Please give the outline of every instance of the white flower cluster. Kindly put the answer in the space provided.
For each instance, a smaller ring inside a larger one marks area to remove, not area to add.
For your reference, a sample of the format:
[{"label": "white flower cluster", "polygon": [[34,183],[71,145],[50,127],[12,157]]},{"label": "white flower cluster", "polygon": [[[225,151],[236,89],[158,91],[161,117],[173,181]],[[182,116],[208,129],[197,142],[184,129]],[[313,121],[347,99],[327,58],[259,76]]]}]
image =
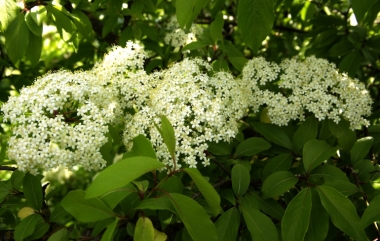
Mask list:
[{"label": "white flower cluster", "polygon": [[[203,165],[209,165],[209,160],[204,153],[208,147],[207,142],[229,141],[238,133],[238,122],[245,114],[248,104],[241,91],[242,85],[230,74],[226,72],[218,72],[210,76],[206,73],[211,70],[211,66],[202,60],[196,59],[185,59],[181,62],[176,64],[168,69],[154,74],[152,86],[149,92],[149,103],[145,106],[141,106],[136,114],[130,116],[126,122],[126,127],[124,135],[124,141],[127,146],[131,147],[133,137],[142,134],[149,136],[156,149],[158,157],[167,165],[172,166],[173,162],[161,137],[154,124],[160,122],[159,115],[165,115],[174,127],[177,149],[176,158],[191,167],[196,167],[198,157]],[[181,168],[181,163],[176,163],[176,168]]]},{"label": "white flower cluster", "polygon": [[181,29],[178,23],[176,16],[172,16],[170,20],[166,27],[168,31],[168,32],[165,37],[165,43],[174,47],[179,47],[184,46],[188,44],[197,40],[197,37],[203,33],[203,29],[202,28],[198,26],[193,24],[190,29],[188,33]]},{"label": "white flower cluster", "polygon": [[[250,102],[253,109],[257,111],[258,106],[264,105],[268,106],[268,115],[272,123],[279,125],[287,125],[290,120],[305,120],[305,114],[313,113],[318,120],[330,119],[337,123],[343,118],[349,121],[351,129],[359,128],[363,125],[368,126],[369,122],[362,117],[370,115],[372,101],[370,96],[364,85],[357,80],[349,78],[347,75],[338,73],[334,64],[330,63],[326,60],[313,57],[308,57],[303,61],[298,61],[295,59],[289,59],[285,60],[279,65],[267,62],[264,58],[256,58],[248,62],[243,71],[242,77],[246,84],[252,91]],[[262,87],[268,83],[276,81],[281,91],[274,92]]]},{"label": "white flower cluster", "polygon": [[19,96],[12,96],[2,107],[4,119],[14,123],[13,134],[9,141],[8,157],[16,161],[21,171],[29,171],[34,174],[38,173],[38,168],[50,169],[62,165],[68,167],[81,164],[86,170],[97,170],[103,168],[106,163],[99,151],[101,146],[107,141],[105,135],[108,131],[108,125],[114,119],[114,110],[118,104],[116,99],[112,99],[112,95],[104,93],[104,89],[94,85],[97,77],[87,72],[78,72],[74,73],[63,71],[51,73],[36,80],[32,86],[21,89]]},{"label": "white flower cluster", "polygon": [[[186,59],[164,70],[150,74],[145,73],[143,66],[146,53],[138,44],[128,42],[126,48],[116,47],[99,63],[92,70],[72,73],[64,71],[49,74],[37,79],[33,85],[22,89],[19,96],[10,97],[9,101],[2,106],[5,121],[10,121],[13,125],[13,136],[9,139],[8,157],[16,161],[20,170],[38,174],[39,167],[47,170],[61,165],[69,168],[80,165],[89,170],[97,170],[103,168],[106,163],[99,150],[107,142],[108,125],[117,125],[124,124],[124,143],[129,150],[132,146],[134,137],[142,133],[150,139],[157,153],[158,158],[167,165],[179,168],[184,164],[195,168],[200,160],[204,166],[210,162],[205,153],[208,147],[208,142],[229,141],[238,133],[239,120],[246,115],[248,107],[257,112],[260,106],[268,106],[268,115],[274,124],[285,125],[291,120],[304,119],[306,115],[312,113],[320,120],[328,118],[338,123],[342,117],[349,120],[353,129],[369,123],[362,117],[370,114],[372,101],[363,84],[337,72],[335,66],[323,60],[310,57],[301,62],[294,59],[284,61],[279,65],[267,62],[262,58],[252,59],[243,69],[242,78],[235,78],[228,72],[214,72],[208,63],[199,59]],[[165,115],[174,126],[176,140],[176,159],[174,163],[155,125],[160,123],[160,115]]]}]

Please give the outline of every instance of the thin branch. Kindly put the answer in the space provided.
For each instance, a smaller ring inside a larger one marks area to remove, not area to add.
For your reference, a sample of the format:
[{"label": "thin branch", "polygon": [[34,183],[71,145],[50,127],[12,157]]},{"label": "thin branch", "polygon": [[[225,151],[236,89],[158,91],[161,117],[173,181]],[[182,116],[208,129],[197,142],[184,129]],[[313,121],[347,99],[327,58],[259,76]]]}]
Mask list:
[{"label": "thin branch", "polygon": [[0,170],[3,170],[14,171],[18,169],[15,167],[4,166],[0,166]]}]

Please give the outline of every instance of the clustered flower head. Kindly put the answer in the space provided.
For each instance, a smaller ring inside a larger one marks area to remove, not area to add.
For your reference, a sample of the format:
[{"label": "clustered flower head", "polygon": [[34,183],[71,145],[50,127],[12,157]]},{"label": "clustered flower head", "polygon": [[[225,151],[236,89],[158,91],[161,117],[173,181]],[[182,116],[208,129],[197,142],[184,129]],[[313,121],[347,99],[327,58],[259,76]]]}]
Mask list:
[{"label": "clustered flower head", "polygon": [[108,141],[104,134],[108,132],[108,125],[114,119],[114,110],[118,104],[107,93],[103,93],[104,89],[89,83],[96,82],[96,77],[86,72],[74,72],[60,71],[55,73],[51,73],[37,79],[33,85],[22,89],[19,96],[13,96],[1,107],[4,114],[4,119],[9,121],[14,125],[13,134],[9,141],[8,157],[16,161],[21,171],[29,171],[34,174],[38,173],[38,168],[49,169],[62,165],[68,167],[80,165],[89,170],[97,170],[105,167],[106,163],[99,150]]},{"label": "clustered flower head", "polygon": [[192,42],[195,42],[199,36],[203,33],[203,28],[200,27],[194,24],[191,26],[189,32],[187,33],[180,27],[178,22],[176,16],[172,16],[169,21],[166,27],[168,31],[168,32],[165,36],[165,43],[174,47],[181,47],[186,45]]},{"label": "clustered flower head", "polygon": [[[287,59],[282,61],[280,65],[268,62],[261,57],[250,60],[244,68],[242,73],[243,79],[252,92],[250,100],[253,109],[257,111],[258,106],[264,105],[268,106],[268,115],[272,123],[279,125],[287,125],[289,121],[299,119],[304,120],[306,114],[313,114],[319,120],[330,119],[337,123],[343,118],[349,121],[351,129],[355,129],[359,128],[363,125],[368,126],[369,122],[363,116],[370,116],[372,100],[364,85],[358,81],[338,72],[335,65],[324,59],[318,59],[313,56],[306,58],[303,62],[296,59]],[[280,89],[277,93],[267,89],[263,86],[271,82],[275,82]]]},{"label": "clustered flower head", "polygon": [[[2,107],[5,121],[10,121],[13,125],[13,134],[9,141],[8,157],[16,161],[20,170],[37,174],[40,167],[47,170],[62,165],[69,168],[80,165],[89,170],[98,170],[104,167],[106,163],[99,150],[107,141],[108,126],[124,124],[123,140],[128,150],[133,146],[133,138],[141,133],[150,139],[157,153],[158,158],[168,166],[179,168],[184,165],[195,168],[200,161],[203,165],[209,165],[209,160],[205,153],[209,142],[230,141],[238,132],[240,119],[247,114],[247,110],[258,111],[261,106],[267,106],[269,117],[274,124],[285,125],[292,120],[304,120],[306,115],[313,114],[320,120],[328,118],[338,123],[342,118],[349,120],[352,129],[369,124],[363,117],[370,114],[372,101],[363,84],[337,72],[335,66],[325,60],[308,57],[303,62],[295,59],[285,60],[279,65],[265,61],[263,58],[255,58],[247,63],[240,78],[236,78],[226,71],[213,71],[209,63],[199,59],[185,59],[164,70],[147,74],[143,67],[147,54],[139,44],[128,42],[125,48],[113,47],[109,54],[91,70],[74,72],[62,71],[47,74],[37,79],[33,85],[22,89],[19,96],[12,96]],[[176,146],[176,161],[172,159],[155,125],[160,123],[160,115],[166,115],[175,130]]]},{"label": "clustered flower head", "polygon": [[[204,153],[208,147],[207,142],[229,141],[238,133],[238,122],[245,114],[248,104],[241,94],[242,85],[230,74],[226,72],[219,72],[212,74],[207,73],[212,70],[209,64],[199,59],[186,59],[161,72],[154,73],[152,82],[152,87],[149,92],[149,103],[145,106],[141,106],[135,115],[130,115],[126,122],[126,127],[124,135],[124,143],[131,148],[133,137],[142,134],[149,136],[153,144],[156,148],[158,157],[166,164],[170,166],[174,164],[162,138],[154,124],[160,122],[160,116],[165,115],[174,127],[177,149],[176,160],[180,160],[191,167],[196,167],[197,159],[202,160],[202,164],[209,165],[209,160]],[[175,163],[177,168],[181,167],[181,163]]]}]

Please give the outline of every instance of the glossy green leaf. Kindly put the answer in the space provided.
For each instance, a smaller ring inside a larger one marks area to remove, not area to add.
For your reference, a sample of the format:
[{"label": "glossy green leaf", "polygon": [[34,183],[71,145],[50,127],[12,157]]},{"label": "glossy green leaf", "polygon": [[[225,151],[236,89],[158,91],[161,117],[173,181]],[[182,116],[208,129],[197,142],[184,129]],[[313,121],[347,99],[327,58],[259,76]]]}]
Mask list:
[{"label": "glossy green leaf", "polygon": [[219,12],[216,16],[214,21],[210,24],[210,34],[212,39],[214,43],[215,44],[222,36],[222,31],[224,23],[223,14],[222,12]]},{"label": "glossy green leaf", "polygon": [[139,156],[144,156],[156,159],[156,154],[151,143],[145,136],[140,134],[141,135],[139,135],[133,139],[133,144],[132,151]]},{"label": "glossy green leaf", "polygon": [[199,171],[198,169],[192,168],[186,168],[182,170],[187,173],[192,179],[197,186],[199,190],[212,210],[213,211],[213,215],[216,216],[220,213],[220,197],[219,195],[214,188],[202,175]]},{"label": "glossy green leaf", "polygon": [[69,213],[61,206],[63,205],[56,205],[54,209],[50,216],[49,220],[50,222],[61,223],[61,222],[65,217],[69,215]]},{"label": "glossy green leaf", "polygon": [[351,0],[351,5],[355,15],[356,19],[358,23],[362,23],[364,19],[365,15],[370,9],[375,2],[376,4],[376,0]]},{"label": "glossy green leaf", "polygon": [[304,146],[309,140],[316,139],[318,131],[318,123],[315,117],[313,116],[312,116],[308,118],[303,122],[301,124],[298,128],[293,137],[292,141],[294,148],[295,153],[300,153],[301,150]]},{"label": "glossy green leaf", "polygon": [[23,182],[23,188],[25,197],[27,201],[28,205],[36,210],[41,210],[43,199],[41,180],[38,176],[35,176],[29,173],[26,173]]},{"label": "glossy green leaf", "polygon": [[264,123],[260,122],[256,122],[252,124],[255,130],[265,137],[265,139],[278,145],[284,147],[289,150],[293,150],[293,145],[290,139],[282,128],[273,124]]},{"label": "glossy green leaf", "polygon": [[263,139],[263,138],[256,137],[252,137],[245,140],[238,145],[236,149],[235,156],[235,157],[244,156],[252,156],[256,154],[265,150],[267,150],[271,147],[270,143]]},{"label": "glossy green leaf", "polygon": [[299,192],[292,200],[289,204],[285,211],[285,213],[281,223],[282,237],[284,241],[300,241],[304,240],[305,235],[308,229],[311,215],[312,203],[312,193],[310,189],[306,188]]},{"label": "glossy green leaf", "polygon": [[158,198],[150,198],[142,200],[135,208],[137,210],[149,209],[152,210],[166,210],[176,213],[176,211],[171,203],[171,201],[168,196],[162,196]]},{"label": "glossy green leaf", "polygon": [[127,196],[133,192],[137,191],[136,190],[136,188],[130,183],[125,186],[124,187],[112,190],[98,197],[103,202],[111,209],[115,208],[120,201],[121,201]]},{"label": "glossy green leaf", "polygon": [[220,156],[230,155],[231,151],[231,149],[229,143],[225,142],[223,142],[219,141],[218,143],[214,142],[207,142],[208,148],[207,150],[213,154],[213,155]]},{"label": "glossy green leaf", "polygon": [[347,234],[356,240],[367,240],[366,234],[360,224],[360,219],[352,202],[347,198],[339,192],[333,188],[325,186],[319,186],[317,189],[323,206],[327,211],[330,215],[333,224]]},{"label": "glossy green leaf", "polygon": [[205,7],[208,2],[208,0],[177,0],[176,3],[176,14],[178,22],[181,28],[183,28],[187,25],[191,25],[194,18],[196,17],[203,7]]},{"label": "glossy green leaf", "polygon": [[42,36],[37,36],[30,32],[29,37],[29,41],[28,50],[27,50],[25,55],[28,60],[30,60],[32,66],[36,66],[39,61],[41,55],[42,45]]},{"label": "glossy green leaf", "polygon": [[66,228],[63,228],[57,231],[52,235],[49,237],[48,241],[67,241],[69,240],[69,236],[68,232]]},{"label": "glossy green leaf", "polygon": [[134,237],[134,241],[153,241],[154,239],[154,228],[151,220],[147,217],[140,217],[137,222],[135,228]]},{"label": "glossy green leaf", "polygon": [[356,177],[362,182],[366,182],[370,179],[371,175],[371,171],[372,173],[374,170],[374,165],[372,161],[368,160],[361,160],[357,162],[356,162],[354,166],[352,167],[354,168],[356,173]]},{"label": "glossy green leaf", "polygon": [[13,20],[9,25],[7,29],[4,34],[5,40],[6,40],[5,45],[8,55],[11,61],[15,64],[17,64],[25,54],[29,43],[29,31],[28,27],[25,22],[23,13],[21,11]]},{"label": "glossy green leaf", "polygon": [[182,182],[180,178],[176,176],[171,176],[161,185],[159,190],[160,190],[162,194],[173,193],[177,193],[182,194],[183,192],[184,187]]},{"label": "glossy green leaf", "polygon": [[324,141],[314,139],[309,141],[305,144],[305,145],[303,149],[303,162],[306,172],[310,172],[313,169],[332,156],[337,153],[338,147],[332,147],[329,145]]},{"label": "glossy green leaf", "polygon": [[353,146],[350,152],[351,156],[351,163],[354,164],[358,161],[364,159],[372,146],[373,142],[373,137],[369,136],[370,137],[365,137],[357,140]]},{"label": "glossy green leaf", "polygon": [[332,134],[337,138],[339,146],[343,149],[349,152],[356,141],[356,136],[355,132],[350,129],[349,122],[342,120],[337,124],[330,120],[328,122],[329,128]]},{"label": "glossy green leaf", "polygon": [[111,209],[103,202],[97,198],[93,198],[85,199],[85,192],[82,190],[76,190],[70,192],[62,199],[61,203],[62,207],[79,221],[84,222],[93,222],[115,216]]},{"label": "glossy green leaf", "polygon": [[17,6],[15,1],[11,0],[4,0],[0,1],[0,27],[1,32],[3,32],[7,30],[8,26],[13,20],[15,18],[16,18],[19,9]]},{"label": "glossy green leaf", "polygon": [[126,185],[140,176],[148,172],[165,166],[160,162],[155,159],[147,157],[133,157],[125,159],[113,164],[102,171],[94,180],[91,185],[86,192],[86,198],[90,198],[103,195],[111,191],[122,187]]},{"label": "glossy green leaf", "polygon": [[199,41],[195,41],[197,42],[192,42],[184,46],[181,50],[182,52],[185,51],[192,50],[196,50],[201,49],[209,45],[207,42]]},{"label": "glossy green leaf", "polygon": [[46,6],[41,5],[37,5],[37,6],[32,7],[30,11],[31,16],[35,22],[36,22],[38,26],[41,26],[46,19],[47,17],[47,11],[45,7]]},{"label": "glossy green leaf", "polygon": [[284,153],[276,156],[266,161],[266,163],[262,173],[262,180],[264,181],[267,177],[273,173],[280,171],[285,171],[289,170],[292,164],[293,158],[292,154],[288,153]]},{"label": "glossy green leaf", "polygon": [[329,215],[322,205],[318,194],[316,190],[317,189],[312,189],[312,200],[311,217],[309,221],[309,226],[305,236],[304,240],[311,241],[322,241],[326,240],[329,228]]},{"label": "glossy green leaf", "polygon": [[273,25],[274,21],[274,0],[240,0],[238,6],[238,28],[242,35],[244,41],[255,53],[259,48],[264,39],[269,35]]},{"label": "glossy green leaf", "polygon": [[360,191],[358,187],[352,183],[347,181],[339,180],[335,180],[333,181],[329,181],[324,183],[324,184],[322,185],[331,187],[335,189],[345,196],[349,196],[355,193]]},{"label": "glossy green leaf", "polygon": [[286,171],[280,171],[275,173],[274,173],[269,176],[265,180],[262,186],[263,199],[264,198],[268,198],[272,197],[272,198],[282,194],[288,190],[295,185],[298,181],[298,180],[293,173]]},{"label": "glossy green leaf", "polygon": [[35,226],[35,230],[34,230],[32,235],[28,236],[25,240],[27,241],[32,240],[38,240],[45,235],[45,233],[49,230],[50,226],[48,223],[44,222],[40,222]]},{"label": "glossy green leaf", "polygon": [[248,189],[251,180],[249,171],[246,167],[241,164],[235,164],[232,169],[231,174],[232,187],[234,192],[237,197],[243,196],[246,192]]},{"label": "glossy green leaf", "polygon": [[242,206],[241,210],[243,214],[244,219],[251,234],[252,238],[252,240],[259,241],[263,240],[268,241],[274,241],[279,240],[278,237],[278,233],[276,228],[274,224],[269,217],[257,210],[253,208],[244,206]]},{"label": "glossy green leaf", "polygon": [[333,57],[344,56],[350,52],[351,52],[354,47],[352,43],[350,42],[346,36],[343,36],[341,40],[332,46],[329,51],[329,55]]},{"label": "glossy green leaf", "polygon": [[7,182],[8,183],[1,181],[0,182],[0,202],[1,202],[10,194],[12,190],[12,186],[11,183]]},{"label": "glossy green leaf", "polygon": [[23,183],[23,181],[25,174],[24,172],[18,170],[14,170],[11,177],[11,181],[13,188],[18,189]]},{"label": "glossy green leaf", "polygon": [[339,65],[339,70],[343,72],[346,72],[350,77],[354,78],[360,66],[362,59],[361,55],[360,50],[353,50],[353,51],[346,55],[342,60]]},{"label": "glossy green leaf", "polygon": [[118,24],[118,20],[119,16],[117,14],[113,14],[109,16],[104,23],[102,30],[102,36],[103,38],[109,34],[117,25]]},{"label": "glossy green leaf", "polygon": [[365,228],[369,226],[371,224],[375,222],[380,222],[380,208],[379,210],[380,202],[380,196],[376,196],[374,199],[369,202],[369,205],[365,210],[360,221],[363,228]]},{"label": "glossy green leaf", "polygon": [[234,208],[231,208],[225,212],[219,217],[215,223],[216,231],[218,236],[218,240],[221,241],[227,241],[236,240],[237,235],[240,221],[240,216],[239,212],[237,208],[233,207]]},{"label": "glossy green leaf", "polygon": [[202,206],[201,206],[195,201],[189,197],[179,194],[170,194],[171,198],[170,199],[179,217],[185,226],[190,235],[194,241],[201,241],[205,240],[212,241],[216,241],[217,237],[216,230],[214,225],[205,211]]},{"label": "glossy green leaf", "polygon": [[64,41],[70,41],[72,36],[75,32],[76,29],[75,26],[69,17],[65,14],[65,10],[62,6],[58,5],[47,5],[46,8],[48,12],[52,14],[55,23],[58,31]]},{"label": "glossy green leaf", "polygon": [[112,223],[108,225],[106,231],[103,233],[101,241],[106,241],[113,240],[114,235],[115,235],[118,224],[119,218],[116,218]]},{"label": "glossy green leaf", "polygon": [[237,70],[242,71],[242,70],[244,66],[247,62],[248,61],[244,56],[231,42],[224,40],[223,42],[224,44],[223,49],[224,53],[228,56],[228,58],[231,63]]},{"label": "glossy green leaf", "polygon": [[340,169],[334,166],[330,165],[321,165],[313,169],[309,174],[309,178],[318,179],[323,179],[326,181],[330,181],[341,180],[349,182],[349,180],[345,173]]},{"label": "glossy green leaf", "polygon": [[228,71],[229,69],[228,64],[226,60],[224,59],[219,59],[215,61],[212,64],[214,71],[223,71],[221,70]]},{"label": "glossy green leaf", "polygon": [[29,29],[33,34],[37,36],[41,36],[42,34],[42,29],[43,29],[42,25],[39,26],[33,19],[30,12],[27,12],[25,15],[25,21]]},{"label": "glossy green leaf", "polygon": [[164,141],[174,161],[175,157],[176,142],[174,130],[170,122],[166,117],[162,115],[161,118],[161,134]]},{"label": "glossy green leaf", "polygon": [[16,227],[14,231],[14,237],[15,241],[21,241],[28,237],[28,236],[32,235],[36,227],[36,226],[39,222],[43,222],[43,218],[38,214],[32,214],[23,219]]},{"label": "glossy green leaf", "polygon": [[[282,219],[285,212],[284,208],[275,200],[273,199],[267,199],[265,200],[260,197],[259,196],[260,206],[260,210],[265,213],[274,218],[278,220],[280,220]],[[257,194],[256,196],[258,197]]]}]

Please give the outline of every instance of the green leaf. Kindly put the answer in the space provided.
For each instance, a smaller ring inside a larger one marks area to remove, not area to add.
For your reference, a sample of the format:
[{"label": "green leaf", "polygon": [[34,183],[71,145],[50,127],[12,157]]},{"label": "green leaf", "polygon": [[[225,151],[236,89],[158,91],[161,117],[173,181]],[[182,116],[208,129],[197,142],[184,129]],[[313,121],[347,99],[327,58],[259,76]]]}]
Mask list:
[{"label": "green leaf", "polygon": [[359,216],[357,215],[356,210],[352,202],[347,198],[339,192],[333,188],[325,186],[319,186],[317,189],[323,206],[327,211],[330,215],[333,224],[338,228],[356,240],[367,240],[367,238],[363,228],[361,227],[360,222]]},{"label": "green leaf", "polygon": [[303,122],[301,124],[298,128],[293,137],[292,141],[294,148],[294,152],[299,154],[301,150],[304,146],[309,140],[316,139],[318,131],[318,123],[315,117],[313,116],[312,116],[308,118]]},{"label": "green leaf", "polygon": [[265,38],[269,35],[273,25],[274,21],[274,0],[240,0],[238,6],[238,28],[242,35],[244,42],[255,52],[260,48],[261,44]]},{"label": "green leaf", "polygon": [[136,225],[134,235],[134,241],[153,241],[154,239],[154,229],[153,225],[151,221],[148,217],[140,217],[137,222]]},{"label": "green leaf", "polygon": [[6,183],[2,181],[0,181],[0,202],[1,202],[10,194],[12,190],[12,186],[11,183],[8,182]]},{"label": "green leaf", "polygon": [[171,203],[171,201],[168,196],[162,196],[158,198],[150,198],[142,200],[134,209],[139,210],[147,209],[154,210],[166,210],[176,213],[176,211]]},{"label": "green leaf", "polygon": [[21,241],[28,237],[28,236],[32,235],[36,227],[36,226],[39,222],[43,222],[43,218],[38,214],[32,214],[23,219],[16,227],[14,233],[14,239],[17,241]]},{"label": "green leaf", "polygon": [[164,141],[174,161],[175,157],[175,154],[176,142],[174,130],[171,124],[168,119],[164,116],[162,114],[161,119],[161,134]]},{"label": "green leaf", "polygon": [[237,197],[240,197],[244,195],[248,189],[250,182],[250,175],[249,171],[246,167],[241,164],[235,164],[232,169],[231,174],[232,187],[234,192]]},{"label": "green leaf", "polygon": [[145,173],[165,166],[160,162],[155,159],[147,157],[133,157],[125,159],[113,164],[102,171],[94,180],[91,185],[86,192],[86,198],[90,198],[102,195],[116,189],[121,188]]},{"label": "green leaf", "polygon": [[252,137],[245,140],[238,145],[236,149],[235,156],[235,157],[244,156],[252,156],[265,150],[267,150],[272,146],[267,141],[262,138],[256,137]]},{"label": "green leaf", "polygon": [[18,189],[23,183],[23,181],[25,174],[24,172],[18,170],[14,170],[11,177],[11,181],[13,188]]},{"label": "green leaf", "polygon": [[216,241],[217,237],[216,230],[214,225],[209,218],[202,206],[201,206],[195,201],[189,197],[179,194],[170,194],[170,199],[179,217],[184,224],[187,230],[194,241],[201,241],[205,240],[212,241]]},{"label": "green leaf", "polygon": [[231,63],[238,71],[242,71],[243,68],[248,60],[244,57],[244,56],[231,42],[224,40],[224,44],[223,48],[222,48],[224,52],[228,57],[228,58]]},{"label": "green leaf", "polygon": [[371,175],[371,171],[372,173],[374,170],[374,165],[372,161],[368,160],[363,160],[356,162],[354,166],[353,166],[357,175],[358,180],[365,183],[366,182],[370,179]]},{"label": "green leaf", "polygon": [[61,37],[64,41],[70,41],[72,36],[75,32],[76,28],[74,24],[69,17],[65,14],[65,10],[62,6],[58,5],[47,5],[46,8],[48,12],[52,14],[55,23],[58,31]]},{"label": "green leaf", "polygon": [[364,159],[372,146],[373,142],[373,137],[369,136],[360,139],[356,141],[352,148],[350,152],[351,156],[351,163],[354,164],[358,161]]},{"label": "green leaf", "polygon": [[155,159],[157,158],[154,150],[151,143],[144,135],[141,134],[139,135],[133,139],[133,144],[132,151],[138,155],[139,156],[144,156],[149,157]]},{"label": "green leaf", "polygon": [[349,182],[349,180],[345,173],[340,169],[334,166],[330,165],[320,165],[314,169],[309,173],[309,177],[315,179],[319,179],[323,178],[326,181],[330,181],[341,180]]},{"label": "green leaf", "polygon": [[29,29],[33,34],[37,36],[41,36],[42,35],[42,31],[43,29],[42,25],[37,25],[37,24],[32,17],[30,12],[27,12],[25,15],[25,21]]},{"label": "green leaf", "polygon": [[274,224],[269,217],[257,210],[253,208],[245,206],[241,206],[241,210],[243,214],[244,219],[251,234],[252,238],[252,240],[259,241],[263,240],[268,241],[274,241],[279,240],[278,237],[278,233],[276,228]]},{"label": "green leaf", "polygon": [[99,195],[99,199],[106,204],[111,209],[115,208],[120,201],[121,201],[127,196],[133,192],[136,192],[136,188],[130,183],[125,186],[124,187],[112,190],[100,196]]},{"label": "green leaf", "polygon": [[187,173],[192,179],[197,186],[199,190],[212,210],[213,211],[213,215],[216,216],[220,213],[220,197],[219,195],[214,188],[202,175],[199,171],[198,169],[190,168],[186,168],[182,170]]},{"label": "green leaf", "polygon": [[49,220],[50,222],[61,223],[61,220],[65,218],[65,217],[69,215],[69,213],[61,206],[63,205],[56,205],[54,209],[50,216]]},{"label": "green leaf", "polygon": [[252,124],[255,130],[265,137],[265,139],[278,145],[284,147],[289,150],[293,150],[293,145],[291,141],[282,128],[273,124],[264,123],[258,122],[252,123]]},{"label": "green leaf", "polygon": [[356,141],[356,136],[355,132],[350,129],[350,125],[348,121],[342,120],[337,124],[330,120],[328,120],[328,122],[329,128],[332,134],[337,138],[339,146],[343,149],[349,152]]},{"label": "green leaf", "polygon": [[365,15],[371,8],[373,4],[377,2],[376,0],[351,0],[352,8],[353,10],[358,23],[360,24],[363,22]]},{"label": "green leaf", "polygon": [[223,14],[222,12],[219,12],[216,16],[214,21],[210,24],[210,34],[213,42],[216,44],[218,40],[222,37],[222,31],[224,23]]},{"label": "green leaf", "polygon": [[295,185],[298,181],[298,180],[294,175],[293,173],[286,171],[280,171],[270,175],[268,178],[266,178],[262,186],[262,190],[263,196],[264,199],[272,197],[272,198],[282,194],[288,190]]},{"label": "green leaf", "polygon": [[23,182],[23,187],[24,195],[30,207],[31,207],[36,210],[41,210],[43,199],[42,187],[40,178],[29,173],[26,173]]},{"label": "green leaf", "polygon": [[176,14],[178,22],[181,28],[184,28],[186,25],[190,27],[195,17],[198,15],[202,8],[206,6],[208,2],[208,0],[176,0]]},{"label": "green leaf", "polygon": [[117,25],[118,24],[118,20],[119,16],[116,14],[111,14],[104,23],[102,30],[102,36],[103,38],[109,34]]},{"label": "green leaf", "polygon": [[300,240],[300,241],[304,240],[305,235],[308,229],[311,215],[312,203],[312,193],[309,187],[299,192],[291,201],[285,211],[285,213],[281,223],[282,235],[284,241],[295,241]]},{"label": "green leaf", "polygon": [[229,69],[228,64],[226,60],[221,58],[217,60],[212,63],[212,64],[214,71],[223,71],[221,70],[228,71]]},{"label": "green leaf", "polygon": [[337,43],[332,46],[329,51],[329,55],[333,57],[335,57],[344,56],[350,52],[351,52],[354,47],[352,43],[350,42],[346,36],[343,36],[341,40]]},{"label": "green leaf", "polygon": [[362,227],[365,228],[369,226],[371,224],[375,222],[380,222],[380,208],[379,210],[380,202],[380,196],[376,196],[373,200],[370,201],[369,205],[365,210],[360,221]]},{"label": "green leaf", "polygon": [[[254,196],[259,201],[260,209],[263,212],[269,215],[278,220],[281,220],[283,217],[285,211],[283,207],[276,201],[273,199],[267,199],[265,200],[255,194],[251,195]],[[243,200],[243,205],[244,203],[244,198]]]},{"label": "green leaf", "polygon": [[195,41],[197,42],[192,42],[184,46],[181,50],[182,52],[184,51],[193,50],[202,49],[204,47],[208,46],[209,44],[205,42],[201,41]]},{"label": "green leaf", "polygon": [[30,32],[29,37],[29,41],[28,50],[27,50],[25,55],[27,59],[31,61],[31,64],[33,67],[36,66],[39,61],[41,55],[42,45],[42,36],[37,36]]},{"label": "green leaf", "polygon": [[[182,182],[180,178],[174,175],[170,177],[161,185],[160,190],[161,192],[162,190],[162,194],[171,193],[177,193],[182,194],[183,192],[184,187]],[[192,169],[195,170],[197,169]]]},{"label": "green leaf", "polygon": [[221,241],[227,241],[236,240],[237,235],[240,221],[240,216],[239,212],[237,208],[233,207],[234,208],[231,208],[225,212],[219,217],[215,223],[216,231],[218,235],[218,240]]},{"label": "green leaf", "polygon": [[37,5],[37,6],[32,7],[30,11],[31,16],[35,22],[36,22],[38,26],[42,26],[43,23],[47,17],[47,11],[45,7],[46,6],[41,5]]},{"label": "green leaf", "polygon": [[329,181],[324,183],[324,184],[322,185],[331,187],[335,189],[345,196],[349,196],[355,193],[360,191],[358,187],[352,183],[347,181],[339,180],[335,180],[333,181]]},{"label": "green leaf", "polygon": [[317,189],[312,189],[312,202],[311,217],[309,221],[309,226],[305,236],[304,240],[311,241],[322,241],[326,240],[326,237],[328,233],[329,225],[329,216],[327,212],[322,205],[318,194],[316,190]]},{"label": "green leaf", "polygon": [[103,202],[100,199],[96,198],[85,199],[85,192],[82,190],[76,190],[70,192],[62,199],[61,203],[62,207],[79,221],[84,222],[93,222],[115,216],[111,209]]},{"label": "green leaf", "polygon": [[344,57],[340,63],[339,66],[339,70],[343,72],[346,72],[349,76],[353,78],[356,76],[356,72],[357,72],[360,66],[362,59],[360,52],[360,50],[357,50],[355,49]]},{"label": "green leaf", "polygon": [[7,29],[4,34],[6,40],[5,45],[8,55],[11,61],[16,65],[21,59],[25,55],[29,42],[29,31],[28,27],[25,22],[23,13],[19,13],[15,19],[10,23]]},{"label": "green leaf", "polygon": [[230,155],[231,151],[231,149],[229,143],[221,141],[217,142],[219,143],[213,142],[207,142],[208,148],[209,149],[206,149],[214,155],[221,156]]},{"label": "green leaf", "polygon": [[48,223],[44,222],[40,222],[35,226],[35,230],[34,230],[32,235],[28,236],[25,240],[27,241],[32,240],[37,240],[44,236],[47,231],[49,230],[50,226]]},{"label": "green leaf", "polygon": [[1,0],[0,3],[0,22],[1,32],[5,32],[8,28],[8,26],[16,17],[19,9],[17,6],[15,1],[11,0]]},{"label": "green leaf", "polygon": [[332,156],[337,152],[338,148],[339,147],[332,147],[329,145],[324,141],[313,139],[315,140],[311,140],[306,143],[303,149],[303,162],[306,172],[309,172],[313,169]]},{"label": "green leaf", "polygon": [[69,239],[69,237],[68,232],[66,228],[63,228],[59,230],[49,237],[48,241],[68,241]]},{"label": "green leaf", "polygon": [[262,181],[264,181],[267,177],[273,173],[280,171],[285,171],[289,170],[292,164],[293,158],[292,154],[288,153],[284,153],[276,156],[266,161],[266,163],[262,173]]}]

